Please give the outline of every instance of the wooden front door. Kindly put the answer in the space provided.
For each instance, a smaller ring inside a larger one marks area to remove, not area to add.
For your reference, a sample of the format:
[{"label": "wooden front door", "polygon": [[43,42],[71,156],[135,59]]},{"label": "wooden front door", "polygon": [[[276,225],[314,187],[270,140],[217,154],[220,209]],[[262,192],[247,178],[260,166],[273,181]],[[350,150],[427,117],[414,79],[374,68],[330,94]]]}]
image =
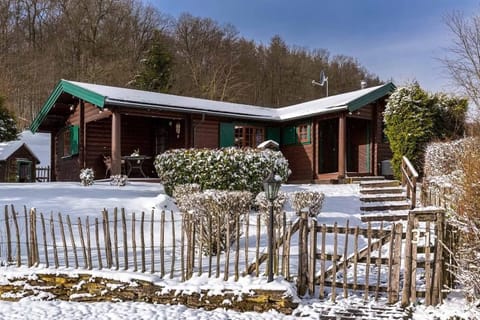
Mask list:
[{"label": "wooden front door", "polygon": [[371,137],[371,128],[370,121],[368,120],[350,118],[348,119],[347,134],[347,171],[350,173],[358,173],[367,174],[371,172],[371,145],[370,141]]},{"label": "wooden front door", "polygon": [[338,133],[339,131],[338,120],[336,117],[332,119],[324,120],[319,122],[319,131],[318,144],[319,149],[318,166],[320,174],[325,173],[329,173],[338,172]]}]

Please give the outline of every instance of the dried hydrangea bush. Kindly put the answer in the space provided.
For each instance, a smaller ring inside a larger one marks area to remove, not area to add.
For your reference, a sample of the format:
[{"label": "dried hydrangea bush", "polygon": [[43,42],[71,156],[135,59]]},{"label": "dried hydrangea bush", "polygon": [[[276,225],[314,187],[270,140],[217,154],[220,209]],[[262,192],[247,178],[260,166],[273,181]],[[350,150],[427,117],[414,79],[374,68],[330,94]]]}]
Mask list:
[{"label": "dried hydrangea bush", "polygon": [[298,192],[293,192],[290,196],[292,206],[294,210],[298,213],[303,210],[307,209],[310,217],[316,217],[320,212],[323,206],[324,199],[325,197],[323,193],[314,191],[296,191]]},{"label": "dried hydrangea bush", "polygon": [[188,233],[195,225],[197,236],[196,241],[202,246],[204,255],[216,255],[225,250],[228,240],[231,245],[236,239],[236,231],[241,225],[250,211],[252,199],[252,193],[245,191],[233,191],[207,190],[201,193],[197,185],[187,184],[187,185],[176,187],[174,193],[177,197],[177,205],[182,212],[184,219],[185,227]]}]

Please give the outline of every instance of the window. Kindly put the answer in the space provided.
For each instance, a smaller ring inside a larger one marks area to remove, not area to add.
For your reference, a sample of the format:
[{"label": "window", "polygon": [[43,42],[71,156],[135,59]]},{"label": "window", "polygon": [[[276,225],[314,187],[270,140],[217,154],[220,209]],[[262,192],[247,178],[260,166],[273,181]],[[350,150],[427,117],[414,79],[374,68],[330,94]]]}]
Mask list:
[{"label": "window", "polygon": [[303,144],[310,143],[310,125],[308,124],[303,124],[296,127],[297,135],[297,140],[298,142]]},{"label": "window", "polygon": [[79,140],[79,126],[69,126],[64,130],[60,133],[60,137],[59,145],[61,152],[62,157],[66,157],[78,154]]},{"label": "window", "polygon": [[264,128],[255,127],[239,126],[235,126],[234,135],[234,143],[236,147],[255,147],[264,141]]},{"label": "window", "polygon": [[294,126],[282,127],[282,145],[311,144],[310,131],[311,126],[308,122],[307,124],[302,124]]}]

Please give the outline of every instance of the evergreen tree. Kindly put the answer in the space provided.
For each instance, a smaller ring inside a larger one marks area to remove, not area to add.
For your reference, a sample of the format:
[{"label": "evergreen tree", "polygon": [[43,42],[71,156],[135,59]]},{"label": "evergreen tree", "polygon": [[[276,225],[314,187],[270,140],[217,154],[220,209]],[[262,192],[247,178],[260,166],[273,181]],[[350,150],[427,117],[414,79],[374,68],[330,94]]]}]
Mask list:
[{"label": "evergreen tree", "polygon": [[9,110],[4,107],[4,98],[0,96],[0,142],[16,140],[19,133],[14,116]]},{"label": "evergreen tree", "polygon": [[385,133],[388,139],[393,153],[392,162],[392,168],[397,179],[401,176],[400,168],[403,155],[407,157],[418,171],[422,174],[424,155],[426,144],[434,140],[454,139],[463,135],[465,118],[467,109],[467,100],[463,98],[451,97],[441,93],[432,95],[423,90],[418,83],[414,82],[398,89],[390,96],[384,113]]},{"label": "evergreen tree", "polygon": [[145,58],[141,61],[142,65],[141,70],[129,84],[136,88],[141,90],[163,92],[168,92],[171,86],[170,78],[172,65],[172,59],[170,54],[159,40],[156,40],[147,52]]}]

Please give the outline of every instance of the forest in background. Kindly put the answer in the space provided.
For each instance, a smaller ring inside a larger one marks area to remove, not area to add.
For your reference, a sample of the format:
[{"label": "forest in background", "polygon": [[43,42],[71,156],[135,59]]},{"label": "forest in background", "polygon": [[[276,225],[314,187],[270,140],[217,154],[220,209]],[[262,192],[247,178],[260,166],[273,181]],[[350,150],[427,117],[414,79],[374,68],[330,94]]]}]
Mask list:
[{"label": "forest in background", "polygon": [[369,86],[380,84],[380,79],[368,71],[353,57],[341,55],[331,55],[327,49],[312,49],[288,45],[280,36],[274,35],[268,45],[243,38],[234,26],[221,24],[211,19],[192,16],[186,13],[176,19],[165,15],[139,0],[0,0],[0,96],[6,98],[6,107],[15,113],[21,128],[28,126],[58,81],[62,79],[125,87],[129,87],[195,97],[273,107],[284,106],[324,97],[326,88],[311,85],[312,79],[319,80],[319,74],[322,69],[329,78],[329,95],[359,89],[361,80],[365,80]]}]

